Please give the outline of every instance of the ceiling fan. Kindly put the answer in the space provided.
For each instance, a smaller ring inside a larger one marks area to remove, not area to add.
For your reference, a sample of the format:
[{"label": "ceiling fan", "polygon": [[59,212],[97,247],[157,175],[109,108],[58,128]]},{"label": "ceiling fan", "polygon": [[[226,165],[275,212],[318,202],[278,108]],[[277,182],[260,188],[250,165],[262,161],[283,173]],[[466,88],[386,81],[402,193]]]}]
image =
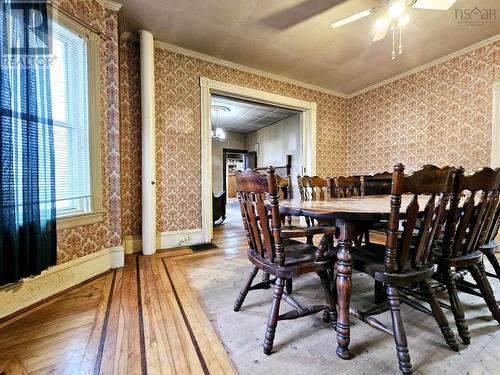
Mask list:
[{"label": "ceiling fan", "polygon": [[373,14],[380,13],[381,17],[376,20],[375,27],[375,33],[372,40],[377,41],[384,39],[388,31],[392,30],[393,42],[392,60],[396,59],[395,44],[395,29],[399,26],[399,54],[402,54],[402,28],[408,23],[409,19],[408,11],[412,8],[435,10],[448,10],[457,0],[385,0],[385,3],[381,6],[369,8],[334,22],[331,25],[332,28],[337,28]]}]

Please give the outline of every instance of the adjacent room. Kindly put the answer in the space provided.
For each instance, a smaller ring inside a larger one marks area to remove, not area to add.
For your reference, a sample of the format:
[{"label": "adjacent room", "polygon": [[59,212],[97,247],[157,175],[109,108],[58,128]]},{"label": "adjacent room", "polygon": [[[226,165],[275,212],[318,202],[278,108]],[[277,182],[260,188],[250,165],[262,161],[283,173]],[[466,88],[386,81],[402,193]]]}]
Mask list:
[{"label": "adjacent room", "polygon": [[0,9],[0,375],[37,374],[396,374],[496,374],[500,357],[500,2],[496,0],[3,0]]},{"label": "adjacent room", "polygon": [[291,177],[301,175],[303,162],[302,143],[302,131],[303,123],[300,111],[263,104],[234,98],[212,95],[211,99],[212,147],[212,170],[213,216],[214,226],[222,225],[218,230],[224,230],[233,224],[241,224],[241,214],[237,197],[236,180],[236,172],[241,172],[250,168],[264,173],[269,165],[275,166],[281,183],[282,198],[291,198],[292,191],[298,192],[297,180],[293,181]]}]

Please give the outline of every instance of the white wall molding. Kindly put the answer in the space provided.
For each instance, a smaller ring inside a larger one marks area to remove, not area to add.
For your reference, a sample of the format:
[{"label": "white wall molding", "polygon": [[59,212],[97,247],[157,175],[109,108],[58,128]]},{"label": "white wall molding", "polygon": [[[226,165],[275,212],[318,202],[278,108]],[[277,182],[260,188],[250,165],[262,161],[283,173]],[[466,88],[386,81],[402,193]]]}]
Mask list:
[{"label": "white wall molding", "polygon": [[[228,67],[287,83],[335,96],[349,99],[408,76],[453,58],[464,54],[486,45],[500,40],[500,33],[489,38],[456,51],[440,58],[414,68],[398,75],[374,84],[350,94],[346,94],[329,89],[284,77],[231,62],[225,60],[201,53],[180,47],[164,42],[155,40],[155,46],[166,50],[212,63]],[[125,32],[120,36],[125,40],[138,40],[138,36],[135,33]]]},{"label": "white wall molding", "polygon": [[154,39],[152,34],[146,30],[140,30],[140,62],[141,90],[142,148],[142,237],[143,242],[142,247],[144,255],[153,254],[156,250],[155,242],[156,228],[156,152],[155,129],[155,92],[154,69]]},{"label": "white wall molding", "polygon": [[124,266],[125,254],[124,247],[121,245],[114,247],[110,248],[111,268],[120,268]]},{"label": "white wall molding", "polygon": [[493,90],[492,88],[493,96],[492,124],[492,132],[491,155],[491,165],[493,168],[500,167],[500,81],[498,81],[493,84]]},{"label": "white wall molding", "polygon": [[0,287],[0,318],[5,317],[48,298],[105,272],[113,268],[117,268],[123,266],[124,253],[122,246],[102,250],[70,261],[62,264],[51,267],[37,276],[24,279],[16,283],[10,284]]},{"label": "white wall molding", "polygon": [[112,0],[99,0],[100,3],[106,8],[113,11],[117,12],[122,8],[123,4],[119,2]]},{"label": "white wall molding", "polygon": [[[339,92],[303,82],[253,68],[228,61],[181,47],[161,41],[155,40],[155,47],[186,56],[234,69],[261,76],[267,78],[286,83],[324,93],[334,96],[345,98],[348,96]],[[125,32],[120,36],[125,40],[133,40],[137,41],[138,39],[137,35],[129,32]]]},{"label": "white wall molding", "polygon": [[500,40],[500,33],[494,36],[456,51],[440,58],[414,68],[403,73],[385,80],[377,83],[346,96],[349,98],[352,98],[390,83],[399,80],[416,73],[442,63],[455,57],[457,57],[494,42]]},{"label": "white wall molding", "polygon": [[212,204],[212,158],[211,119],[211,95],[216,94],[250,100],[256,102],[298,110],[302,112],[301,120],[302,124],[303,144],[302,154],[303,158],[303,174],[316,175],[316,118],[317,104],[289,97],[209,79],[204,77],[200,77],[201,113],[201,159],[202,181],[202,243],[211,242],[213,235]]},{"label": "white wall molding", "polygon": [[[158,233],[156,237],[156,243],[157,249],[169,249],[198,244],[202,243],[202,229],[189,229],[191,230],[171,231]],[[142,251],[142,243],[141,236],[125,236],[124,246],[126,254],[138,253]]]}]

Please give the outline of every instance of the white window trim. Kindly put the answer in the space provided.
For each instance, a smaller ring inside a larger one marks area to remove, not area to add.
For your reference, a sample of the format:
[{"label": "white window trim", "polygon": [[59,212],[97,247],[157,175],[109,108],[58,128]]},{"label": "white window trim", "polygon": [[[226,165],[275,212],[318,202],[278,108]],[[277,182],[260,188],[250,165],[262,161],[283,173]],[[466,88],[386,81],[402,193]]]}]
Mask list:
[{"label": "white window trim", "polygon": [[89,100],[88,105],[89,117],[89,157],[91,189],[91,196],[90,201],[91,207],[91,211],[58,216],[57,219],[57,229],[64,229],[101,222],[103,219],[104,213],[102,201],[102,160],[101,149],[100,82],[99,59],[100,38],[98,34],[62,11],[52,6],[49,6],[49,15],[51,19],[66,27],[79,35],[86,37],[88,45],[88,94]]}]

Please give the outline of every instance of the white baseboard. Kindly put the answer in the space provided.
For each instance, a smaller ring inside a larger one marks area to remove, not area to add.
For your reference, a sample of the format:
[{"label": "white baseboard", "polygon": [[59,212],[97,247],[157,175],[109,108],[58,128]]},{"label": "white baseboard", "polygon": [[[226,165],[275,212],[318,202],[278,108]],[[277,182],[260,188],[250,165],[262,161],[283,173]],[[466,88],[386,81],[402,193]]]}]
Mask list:
[{"label": "white baseboard", "polygon": [[111,268],[120,268],[124,266],[125,257],[125,253],[124,248],[122,245],[110,248],[111,266]]},{"label": "white baseboard", "polygon": [[[192,229],[190,230],[184,230],[158,233],[156,239],[157,249],[167,249],[193,245],[202,243],[202,229]],[[141,236],[125,236],[124,242],[125,254],[137,253],[142,251],[142,247]]]},{"label": "white baseboard", "polygon": [[124,253],[122,245],[109,249],[105,249],[89,255],[69,261],[65,263],[51,267],[35,277],[23,279],[16,283],[6,285],[0,288],[0,318],[5,317],[72,287],[107,271],[113,268],[117,268],[123,266],[124,258]]}]

